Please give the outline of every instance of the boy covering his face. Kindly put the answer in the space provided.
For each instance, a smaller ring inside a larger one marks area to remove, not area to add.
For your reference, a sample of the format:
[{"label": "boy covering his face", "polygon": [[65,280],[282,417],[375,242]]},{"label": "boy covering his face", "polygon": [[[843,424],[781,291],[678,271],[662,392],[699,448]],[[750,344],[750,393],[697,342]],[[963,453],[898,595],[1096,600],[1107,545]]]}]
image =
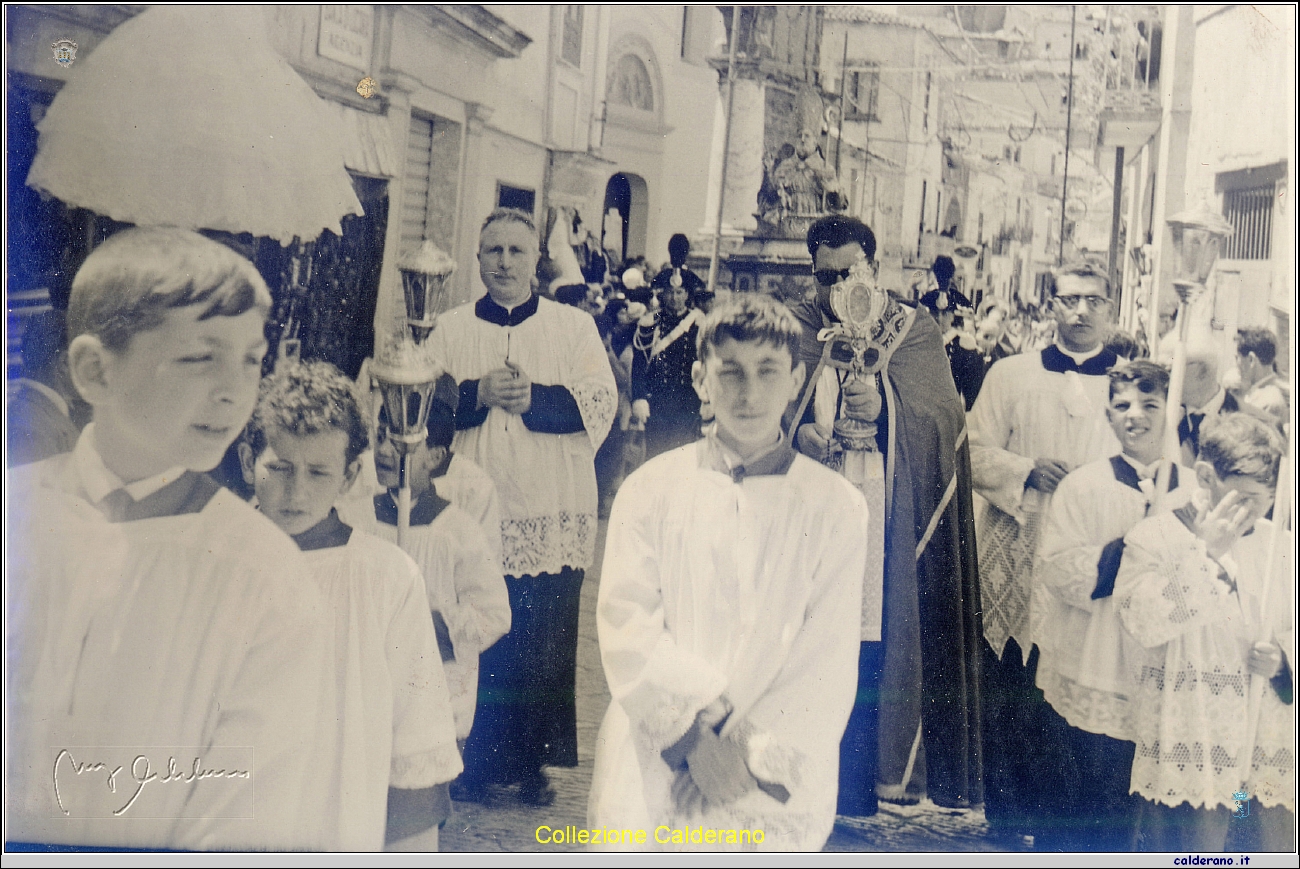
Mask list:
[{"label": "boy covering his face", "polygon": [[[1188,505],[1144,520],[1129,531],[1115,589],[1119,615],[1128,631],[1148,651],[1132,704],[1136,750],[1130,789],[1144,799],[1139,811],[1138,844],[1141,850],[1223,851],[1237,805],[1233,794],[1247,781],[1260,841],[1241,844],[1244,850],[1287,850],[1294,846],[1295,775],[1293,689],[1294,640],[1292,543],[1290,534],[1280,529],[1275,552],[1284,556],[1269,564],[1274,525],[1263,517],[1273,503],[1283,443],[1270,424],[1241,413],[1206,419],[1201,434],[1201,451],[1195,466],[1197,490]],[[1248,755],[1244,729],[1253,682],[1266,680],[1260,701],[1258,732]]]}]

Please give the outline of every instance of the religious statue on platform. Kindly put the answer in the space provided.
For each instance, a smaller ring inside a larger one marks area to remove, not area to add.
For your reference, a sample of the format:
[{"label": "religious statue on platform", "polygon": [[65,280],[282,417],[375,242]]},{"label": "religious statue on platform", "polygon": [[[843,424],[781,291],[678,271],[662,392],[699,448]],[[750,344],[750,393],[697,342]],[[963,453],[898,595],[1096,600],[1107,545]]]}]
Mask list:
[{"label": "religious statue on platform", "polygon": [[758,195],[759,234],[783,237],[803,237],[814,220],[827,214],[845,211],[848,204],[846,195],[834,171],[826,162],[817,144],[817,138],[811,129],[804,128],[797,146],[787,143],[764,158],[764,179]]}]

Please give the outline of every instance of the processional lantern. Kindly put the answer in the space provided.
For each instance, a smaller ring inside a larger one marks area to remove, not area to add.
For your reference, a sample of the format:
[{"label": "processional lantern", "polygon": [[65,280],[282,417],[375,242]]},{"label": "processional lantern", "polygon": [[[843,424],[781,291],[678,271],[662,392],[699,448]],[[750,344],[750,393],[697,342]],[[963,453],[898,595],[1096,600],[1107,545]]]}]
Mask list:
[{"label": "processional lantern", "polygon": [[446,309],[449,299],[447,280],[455,271],[454,260],[430,241],[426,239],[418,249],[403,256],[398,263],[403,282],[406,327],[377,344],[372,374],[380,391],[388,420],[388,432],[400,455],[398,510],[398,543],[402,544],[409,528],[411,489],[408,473],[408,455],[425,440],[427,422],[437,380],[444,370],[441,362],[432,355],[426,340],[435,328],[438,315]]},{"label": "processional lantern", "polygon": [[415,342],[420,345],[432,331],[436,323],[437,315],[446,309],[450,290],[446,280],[454,273],[456,267],[452,258],[429,240],[425,240],[420,247],[399,260],[398,267],[402,276],[408,327]]},{"label": "processional lantern", "polygon": [[1190,304],[1200,295],[1219,256],[1224,242],[1234,232],[1231,223],[1203,206],[1197,209],[1181,212],[1167,219],[1172,234],[1172,251],[1174,255],[1172,282],[1182,304]]}]

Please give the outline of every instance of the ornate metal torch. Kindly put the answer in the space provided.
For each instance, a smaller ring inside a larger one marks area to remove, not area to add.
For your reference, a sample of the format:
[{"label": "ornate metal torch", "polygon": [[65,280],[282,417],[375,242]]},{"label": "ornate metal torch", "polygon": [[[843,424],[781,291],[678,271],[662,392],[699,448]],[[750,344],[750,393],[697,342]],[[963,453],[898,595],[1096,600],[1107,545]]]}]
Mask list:
[{"label": "ornate metal torch", "polygon": [[[1205,291],[1205,286],[1225,240],[1234,232],[1230,223],[1203,204],[1198,209],[1181,212],[1167,219],[1172,235],[1173,276],[1172,282],[1179,299],[1177,322],[1177,337],[1171,369],[1167,407],[1165,455],[1176,462],[1181,454],[1177,429],[1181,420],[1187,350],[1190,333],[1190,307]],[[1155,500],[1159,502],[1167,488],[1170,463],[1163,463],[1158,474]]]},{"label": "ornate metal torch", "polygon": [[398,545],[404,546],[409,529],[411,506],[411,488],[408,471],[408,454],[425,439],[428,416],[436,382],[443,370],[440,361],[433,357],[425,343],[435,327],[437,317],[447,306],[449,290],[445,282],[455,271],[455,261],[426,239],[417,250],[402,257],[397,264],[402,275],[406,313],[405,328],[377,346],[372,374],[380,390],[388,419],[389,434],[399,452]]}]

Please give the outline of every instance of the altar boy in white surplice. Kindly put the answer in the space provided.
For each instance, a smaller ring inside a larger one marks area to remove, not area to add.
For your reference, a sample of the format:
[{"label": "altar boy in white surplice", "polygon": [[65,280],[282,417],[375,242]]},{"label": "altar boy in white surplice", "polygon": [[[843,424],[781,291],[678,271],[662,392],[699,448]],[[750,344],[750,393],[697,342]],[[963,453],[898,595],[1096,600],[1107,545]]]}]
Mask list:
[{"label": "altar boy in white surplice", "polygon": [[[711,401],[717,421],[705,439],[664,454],[631,475],[619,491],[611,515],[597,614],[602,660],[613,698],[598,737],[588,820],[593,827],[655,831],[639,848],[819,850],[831,831],[837,803],[838,748],[856,692],[862,579],[866,568],[867,512],[862,495],[839,475],[794,452],[780,430],[781,416],[805,379],[802,364],[795,364],[801,328],[785,307],[756,295],[714,310],[701,325],[695,382],[703,400]],[[722,834],[690,836],[699,826]]]},{"label": "altar boy in white surplice", "polygon": [[1170,469],[1167,492],[1158,500],[1155,496],[1156,479],[1162,460],[1169,372],[1165,367],[1141,359],[1111,369],[1107,415],[1122,452],[1075,469],[1058,486],[1045,519],[1038,554],[1034,592],[1042,616],[1033,633],[1041,653],[1035,681],[1052,709],[1043,714],[1057,718],[1052,732],[1063,732],[1069,760],[1054,771],[1055,788],[1064,795],[1069,812],[1059,819],[1058,836],[1068,851],[1129,851],[1136,803],[1128,794],[1134,748],[1132,704],[1145,653],[1122,626],[1112,591],[1124,549],[1123,536],[1154,510],[1170,511],[1184,504],[1195,489],[1193,470],[1175,465]]},{"label": "altar boy in white surplice", "polygon": [[438,825],[450,814],[446,784],[461,771],[448,694],[423,578],[417,566],[398,547],[344,524],[333,505],[355,482],[368,435],[350,380],[328,363],[312,362],[283,368],[262,384],[260,399],[239,449],[244,478],[255,490],[259,510],[294,540],[307,559],[311,580],[332,606],[335,648],[335,708],[324,718],[326,729],[341,733],[339,745],[315,761],[326,776],[319,795],[325,797],[321,818],[333,835],[330,850],[380,850],[386,839],[397,847],[437,850]]},{"label": "altar boy in white surplice", "polygon": [[162,849],[311,849],[328,847],[316,809],[315,765],[327,749],[315,737],[333,664],[322,597],[308,581],[300,552],[271,522],[206,476],[239,434],[254,407],[266,343],[262,327],[272,299],[256,269],[234,251],[191,231],[130,229],[109,238],[89,256],[74,279],[68,315],[72,380],[95,414],[72,452],[24,468],[11,477],[7,590],[7,836],[10,842]]}]

